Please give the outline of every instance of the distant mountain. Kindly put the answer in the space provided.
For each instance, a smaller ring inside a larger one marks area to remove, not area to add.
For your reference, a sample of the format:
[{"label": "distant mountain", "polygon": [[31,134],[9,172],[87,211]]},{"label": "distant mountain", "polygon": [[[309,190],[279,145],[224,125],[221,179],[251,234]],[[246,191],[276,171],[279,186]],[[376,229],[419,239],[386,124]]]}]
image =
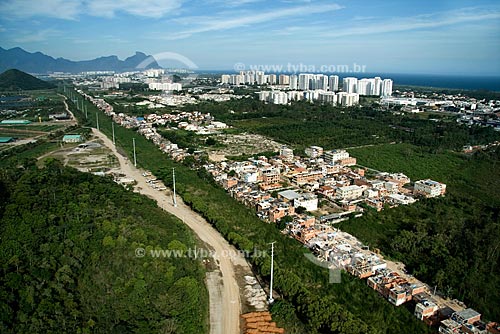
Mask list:
[{"label": "distant mountain", "polygon": [[140,52],[136,52],[133,56],[129,57],[124,60],[120,60],[117,56],[112,56],[100,57],[92,60],[78,61],[72,61],[67,59],[61,58],[56,59],[40,52],[30,53],[18,47],[6,50],[0,47],[0,72],[8,69],[15,68],[26,72],[43,74],[53,72],[61,72],[78,73],[84,71],[114,71],[119,72],[137,70],[137,65],[144,65],[139,69],[154,68],[161,68],[153,57]]},{"label": "distant mountain", "polygon": [[48,82],[39,79],[27,73],[20,71],[16,69],[10,69],[0,74],[0,91],[25,90],[47,89],[56,87],[54,85]]}]

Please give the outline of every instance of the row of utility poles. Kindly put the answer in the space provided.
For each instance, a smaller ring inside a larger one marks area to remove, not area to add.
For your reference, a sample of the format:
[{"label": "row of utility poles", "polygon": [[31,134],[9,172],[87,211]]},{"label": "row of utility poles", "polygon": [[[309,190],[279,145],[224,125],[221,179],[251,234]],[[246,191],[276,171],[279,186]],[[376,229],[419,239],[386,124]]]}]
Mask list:
[{"label": "row of utility poles", "polygon": [[[270,285],[268,302],[271,304],[274,302],[273,293],[273,285],[274,263],[274,246],[275,242],[270,243],[271,247],[271,268]],[[81,108],[80,110],[78,97],[74,93],[73,91],[70,91],[69,94],[73,102],[77,107],[77,109],[85,112],[85,117],[88,118],[87,105],[84,105],[83,98],[81,102]],[[175,169],[176,168],[172,168],[173,190],[173,203],[174,207],[177,207],[176,192]],[[132,138],[133,144],[133,151],[134,167],[137,167],[137,162],[136,149],[135,138]],[[112,140],[114,145],[116,146],[115,137],[114,121],[112,121]],[[96,127],[98,131],[100,131],[99,124],[98,112],[96,110]],[[66,86],[64,86],[64,91],[66,94]]]},{"label": "row of utility poles", "polygon": [[[72,102],[74,103],[77,109],[85,113],[85,118],[88,119],[88,113],[87,106],[84,102],[84,100],[82,97],[81,104],[80,108],[80,101],[77,94],[73,90],[67,91],[66,86],[63,85],[64,93],[68,93]],[[174,207],[177,207],[176,193],[175,174],[175,168],[172,168],[173,188],[173,203]],[[135,138],[132,138],[133,144],[133,151],[134,167],[137,167],[137,160],[136,147]],[[114,145],[116,146],[115,134],[114,121],[112,121],[112,140]],[[96,111],[96,130],[100,131],[98,111]]]}]

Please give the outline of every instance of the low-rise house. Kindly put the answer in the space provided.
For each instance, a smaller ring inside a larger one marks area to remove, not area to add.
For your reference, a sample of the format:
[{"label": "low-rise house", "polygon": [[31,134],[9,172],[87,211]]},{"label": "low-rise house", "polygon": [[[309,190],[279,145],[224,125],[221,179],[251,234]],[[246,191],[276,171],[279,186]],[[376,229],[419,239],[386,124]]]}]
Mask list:
[{"label": "low-rise house", "polygon": [[279,183],[280,181],[280,173],[278,169],[274,168],[267,168],[262,170],[261,169],[262,179],[262,180],[264,183],[271,184]]},{"label": "low-rise house", "polygon": [[335,196],[337,199],[346,200],[356,199],[362,196],[363,190],[363,188],[359,186],[355,185],[349,185],[351,186],[340,187],[336,189]]},{"label": "low-rise house", "polygon": [[325,186],[320,186],[317,192],[320,194],[321,194],[326,197],[333,197],[335,193],[335,191],[333,187],[324,185]]},{"label": "low-rise house", "polygon": [[357,161],[356,158],[352,157],[346,157],[348,158],[344,158],[337,161],[341,166],[351,166],[356,165]]},{"label": "low-rise house", "polygon": [[446,190],[446,185],[442,183],[428,179],[424,180],[420,180],[415,182],[414,189],[414,193],[417,194],[423,195],[427,197],[435,197],[440,196],[445,194]]},{"label": "low-rise house", "polygon": [[323,173],[320,171],[313,171],[311,172],[305,172],[292,175],[291,181],[295,184],[299,186],[302,185],[312,182],[316,182],[317,181],[323,177]]},{"label": "low-rise house", "polygon": [[448,334],[460,334],[462,325],[460,324],[455,321],[451,319],[446,319],[441,322],[441,324],[439,328],[439,333]]},{"label": "low-rise house", "polygon": [[316,211],[318,208],[318,197],[313,194],[307,193],[309,194],[303,194],[299,197],[294,199],[294,206],[295,208],[302,207],[306,209],[308,211]]},{"label": "low-rise house", "polygon": [[461,324],[466,324],[464,323],[473,324],[481,319],[481,314],[474,310],[470,308],[464,310],[456,312],[451,316],[451,318]]},{"label": "low-rise house", "polygon": [[302,196],[300,194],[293,190],[285,190],[280,192],[276,195],[278,195],[278,199],[280,199],[284,202],[292,202],[296,199]]},{"label": "low-rise house", "polygon": [[400,184],[396,182],[388,181],[387,180],[384,184],[384,186],[390,194],[391,193],[397,193],[399,190]]},{"label": "low-rise house", "polygon": [[223,188],[227,190],[237,185],[238,183],[238,179],[234,178],[227,178],[229,179],[224,179],[222,182]]},{"label": "low-rise house", "polygon": [[414,313],[415,317],[422,321],[427,318],[429,318],[436,314],[439,308],[438,307],[433,301],[429,300],[423,300],[419,302],[416,305]]},{"label": "low-rise house", "polygon": [[414,203],[416,201],[413,197],[407,196],[400,194],[389,194],[387,197],[387,199],[390,204],[399,205],[406,205]]},{"label": "low-rise house", "polygon": [[321,157],[319,156],[323,155],[323,148],[318,146],[311,146],[305,149],[305,154],[309,157],[314,158]]},{"label": "low-rise house", "polygon": [[269,221],[274,223],[275,222],[280,219],[286,216],[291,216],[295,215],[295,208],[292,206],[286,203],[280,203],[280,204],[269,209],[268,213],[268,217]]},{"label": "low-rise house", "polygon": [[384,203],[380,200],[372,198],[367,198],[366,197],[365,202],[368,206],[377,210],[377,211],[381,211],[383,209]]}]

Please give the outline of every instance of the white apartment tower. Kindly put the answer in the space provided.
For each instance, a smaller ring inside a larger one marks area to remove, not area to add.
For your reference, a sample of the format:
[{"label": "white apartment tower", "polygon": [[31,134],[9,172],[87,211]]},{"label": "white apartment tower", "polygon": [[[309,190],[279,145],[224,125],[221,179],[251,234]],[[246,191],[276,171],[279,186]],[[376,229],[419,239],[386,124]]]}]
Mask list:
[{"label": "white apartment tower", "polygon": [[279,85],[289,85],[290,83],[290,76],[284,74],[280,74],[278,80]]},{"label": "white apartment tower", "polygon": [[375,95],[379,96],[381,95],[382,81],[380,77],[375,77],[374,80],[374,87],[372,87],[372,91],[370,95]]},{"label": "white apartment tower", "polygon": [[255,76],[256,74],[256,81],[258,85],[262,85],[266,83],[266,77],[263,71],[256,71]]},{"label": "white apartment tower", "polygon": [[291,75],[289,78],[289,88],[293,90],[299,89],[298,88],[298,79],[297,75]]},{"label": "white apartment tower", "polygon": [[271,85],[275,85],[277,83],[277,79],[276,74],[271,74],[267,75],[267,83]]},{"label": "white apartment tower", "polygon": [[338,91],[339,87],[339,77],[335,75],[331,75],[330,77],[329,75],[329,90],[333,92]]},{"label": "white apartment tower", "polygon": [[229,84],[230,80],[230,75],[226,74],[223,74],[221,77],[221,83],[225,84]]},{"label": "white apartment tower", "polygon": [[310,88],[311,82],[314,76],[313,74],[301,73],[298,78],[298,89],[303,90],[309,90]]},{"label": "white apartment tower", "polygon": [[326,92],[321,92],[320,91],[318,100],[323,103],[325,104],[336,105],[337,103],[337,97],[335,93],[330,91],[324,91]]},{"label": "white apartment tower", "polygon": [[392,91],[393,81],[390,79],[385,79],[382,81],[381,90],[381,95],[384,96],[390,96],[392,95]]},{"label": "white apartment tower", "polygon": [[356,93],[357,91],[357,89],[358,79],[353,77],[347,77],[343,79],[343,91],[347,93]]}]

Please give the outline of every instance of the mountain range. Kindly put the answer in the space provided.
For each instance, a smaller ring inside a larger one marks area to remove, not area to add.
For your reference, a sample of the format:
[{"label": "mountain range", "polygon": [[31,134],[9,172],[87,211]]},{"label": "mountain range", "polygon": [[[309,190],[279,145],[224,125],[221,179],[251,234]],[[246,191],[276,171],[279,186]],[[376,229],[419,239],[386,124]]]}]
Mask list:
[{"label": "mountain range", "polygon": [[[31,73],[44,74],[54,72],[62,72],[77,73],[85,71],[113,71],[120,72],[151,68],[160,68],[154,57],[145,54],[141,52],[137,52],[132,56],[121,61],[116,55],[100,57],[92,60],[74,61],[63,58],[54,58],[40,52],[30,53],[18,47],[7,49],[0,48],[0,72],[10,69],[15,68],[25,72]],[[146,66],[140,68],[136,67],[143,64]]]}]

